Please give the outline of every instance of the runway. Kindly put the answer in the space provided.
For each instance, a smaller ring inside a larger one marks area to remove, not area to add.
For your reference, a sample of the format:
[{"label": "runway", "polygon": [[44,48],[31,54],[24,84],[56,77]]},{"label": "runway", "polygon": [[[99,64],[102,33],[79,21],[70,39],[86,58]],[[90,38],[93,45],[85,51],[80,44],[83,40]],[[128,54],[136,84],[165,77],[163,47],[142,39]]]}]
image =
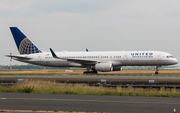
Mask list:
[{"label": "runway", "polygon": [[0,109],[15,110],[25,110],[52,111],[56,110],[61,111],[77,111],[94,112],[98,112],[129,113],[171,113],[175,108],[178,111],[180,104],[180,98],[175,98],[153,97],[142,97],[120,96],[106,96],[84,95],[70,95],[48,94],[33,94],[11,93],[0,93]]}]

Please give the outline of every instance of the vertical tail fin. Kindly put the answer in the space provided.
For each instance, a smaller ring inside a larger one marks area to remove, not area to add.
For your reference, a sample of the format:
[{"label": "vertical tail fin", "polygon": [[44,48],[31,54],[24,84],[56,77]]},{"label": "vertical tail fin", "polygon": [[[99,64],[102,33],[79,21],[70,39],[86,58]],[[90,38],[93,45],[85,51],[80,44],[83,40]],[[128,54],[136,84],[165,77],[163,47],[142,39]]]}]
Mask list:
[{"label": "vertical tail fin", "polygon": [[16,43],[18,50],[20,54],[29,54],[38,53],[42,53],[42,51],[37,48],[23,33],[16,27],[10,27],[10,29]]}]

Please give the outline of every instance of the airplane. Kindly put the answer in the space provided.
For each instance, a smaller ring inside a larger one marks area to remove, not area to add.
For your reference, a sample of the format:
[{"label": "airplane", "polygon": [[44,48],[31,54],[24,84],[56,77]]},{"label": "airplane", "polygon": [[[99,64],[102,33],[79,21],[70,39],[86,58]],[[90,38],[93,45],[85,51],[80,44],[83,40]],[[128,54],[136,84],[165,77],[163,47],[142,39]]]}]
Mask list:
[{"label": "airplane", "polygon": [[68,51],[54,52],[50,47],[50,52],[45,52],[41,50],[36,46],[16,27],[10,27],[11,32],[16,44],[18,50],[20,54],[21,55],[5,55],[5,56],[13,58],[13,59],[18,61],[37,65],[55,67],[78,67],[85,68],[88,70],[83,73],[86,74],[90,73],[94,74],[97,74],[99,70],[101,72],[120,71],[122,70],[122,66],[156,66],[156,69],[155,74],[158,74],[159,68],[159,67],[167,65],[173,65],[178,63],[178,60],[175,58],[170,54],[166,52],[156,51],[100,51],[92,52],[94,51],[89,52],[87,48],[85,52],[66,52]]}]

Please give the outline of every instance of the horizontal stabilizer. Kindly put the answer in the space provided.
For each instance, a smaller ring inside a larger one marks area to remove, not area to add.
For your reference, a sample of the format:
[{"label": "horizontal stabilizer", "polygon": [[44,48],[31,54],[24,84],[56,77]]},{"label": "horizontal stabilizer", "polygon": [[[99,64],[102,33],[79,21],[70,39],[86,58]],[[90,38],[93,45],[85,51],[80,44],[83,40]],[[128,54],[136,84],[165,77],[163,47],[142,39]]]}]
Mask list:
[{"label": "horizontal stabilizer", "polygon": [[29,60],[33,58],[29,58],[25,56],[21,56],[11,55],[4,55],[7,57],[15,58],[25,60]]}]

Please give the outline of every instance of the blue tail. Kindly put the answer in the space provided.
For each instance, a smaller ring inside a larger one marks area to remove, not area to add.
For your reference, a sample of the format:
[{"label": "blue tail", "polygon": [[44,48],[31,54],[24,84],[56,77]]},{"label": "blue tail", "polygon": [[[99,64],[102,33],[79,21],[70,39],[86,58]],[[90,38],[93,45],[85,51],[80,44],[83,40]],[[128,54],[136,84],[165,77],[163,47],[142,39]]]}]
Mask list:
[{"label": "blue tail", "polygon": [[11,31],[17,46],[18,50],[20,54],[29,54],[38,53],[42,53],[42,51],[37,48],[23,33],[16,27],[10,27],[10,29]]}]

